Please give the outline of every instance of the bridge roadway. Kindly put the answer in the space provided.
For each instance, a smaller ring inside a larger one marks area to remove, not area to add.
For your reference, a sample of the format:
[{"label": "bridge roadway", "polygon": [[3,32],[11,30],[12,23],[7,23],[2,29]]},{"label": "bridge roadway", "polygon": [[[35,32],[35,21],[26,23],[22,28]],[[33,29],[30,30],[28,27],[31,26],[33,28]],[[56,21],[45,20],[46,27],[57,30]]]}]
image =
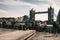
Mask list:
[{"label": "bridge roadway", "polygon": [[23,30],[25,31],[21,30],[15,30],[17,31],[10,32],[3,34],[0,35],[0,40],[30,40],[30,37],[31,39],[34,35],[36,31],[34,30]]}]

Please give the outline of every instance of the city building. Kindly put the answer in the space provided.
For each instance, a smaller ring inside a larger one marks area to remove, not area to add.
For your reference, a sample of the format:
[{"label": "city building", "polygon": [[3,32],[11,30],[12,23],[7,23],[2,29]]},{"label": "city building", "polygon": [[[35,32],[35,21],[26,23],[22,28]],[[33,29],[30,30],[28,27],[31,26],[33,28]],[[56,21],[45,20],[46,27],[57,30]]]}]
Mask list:
[{"label": "city building", "polygon": [[57,20],[60,24],[60,10],[59,10],[57,18]]}]

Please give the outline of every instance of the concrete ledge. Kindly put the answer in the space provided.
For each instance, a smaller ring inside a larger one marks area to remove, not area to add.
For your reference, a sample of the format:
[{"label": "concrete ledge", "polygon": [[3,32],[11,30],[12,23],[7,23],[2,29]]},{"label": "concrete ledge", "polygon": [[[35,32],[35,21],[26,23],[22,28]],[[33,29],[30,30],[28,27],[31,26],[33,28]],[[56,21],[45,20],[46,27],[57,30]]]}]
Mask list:
[{"label": "concrete ledge", "polygon": [[32,32],[28,34],[28,35],[21,39],[19,40],[30,40],[34,35],[35,37],[36,32],[35,34],[36,31],[32,31]]},{"label": "concrete ledge", "polygon": [[36,34],[35,32],[34,34],[30,36],[27,40],[31,40]]},{"label": "concrete ledge", "polygon": [[36,31],[35,30],[31,30],[21,31],[17,30],[17,31],[12,32],[0,35],[0,40],[27,40],[28,39],[35,34]]}]

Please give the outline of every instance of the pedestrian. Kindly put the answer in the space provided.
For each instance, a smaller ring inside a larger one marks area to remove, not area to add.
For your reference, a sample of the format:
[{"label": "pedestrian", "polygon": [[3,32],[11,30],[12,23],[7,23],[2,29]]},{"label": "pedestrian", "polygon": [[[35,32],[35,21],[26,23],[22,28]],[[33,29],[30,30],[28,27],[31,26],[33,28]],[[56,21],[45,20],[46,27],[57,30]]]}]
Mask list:
[{"label": "pedestrian", "polygon": [[53,22],[53,28],[54,32],[56,35],[57,38],[57,31],[59,27],[57,22]]},{"label": "pedestrian", "polygon": [[6,24],[5,19],[2,23],[3,28],[7,26],[5,26]]},{"label": "pedestrian", "polygon": [[47,23],[45,22],[44,21],[44,26],[43,30],[46,31],[47,27]]},{"label": "pedestrian", "polygon": [[40,20],[39,25],[39,31],[42,31],[42,24]]},{"label": "pedestrian", "polygon": [[14,28],[15,24],[15,21],[13,21],[11,22],[12,26],[11,28]]},{"label": "pedestrian", "polygon": [[42,32],[44,27],[44,22],[43,21],[39,23],[40,29]]}]

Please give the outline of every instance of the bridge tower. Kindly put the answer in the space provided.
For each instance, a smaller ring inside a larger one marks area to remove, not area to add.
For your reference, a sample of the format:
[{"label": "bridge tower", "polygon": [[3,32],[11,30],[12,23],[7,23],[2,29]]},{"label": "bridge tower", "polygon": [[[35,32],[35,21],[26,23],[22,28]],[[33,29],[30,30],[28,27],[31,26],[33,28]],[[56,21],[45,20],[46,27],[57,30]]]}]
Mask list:
[{"label": "bridge tower", "polygon": [[35,10],[33,10],[33,7],[30,11],[30,21],[35,21]]},{"label": "bridge tower", "polygon": [[51,23],[54,21],[54,8],[51,7],[51,5],[49,9],[48,7],[48,22]]}]

